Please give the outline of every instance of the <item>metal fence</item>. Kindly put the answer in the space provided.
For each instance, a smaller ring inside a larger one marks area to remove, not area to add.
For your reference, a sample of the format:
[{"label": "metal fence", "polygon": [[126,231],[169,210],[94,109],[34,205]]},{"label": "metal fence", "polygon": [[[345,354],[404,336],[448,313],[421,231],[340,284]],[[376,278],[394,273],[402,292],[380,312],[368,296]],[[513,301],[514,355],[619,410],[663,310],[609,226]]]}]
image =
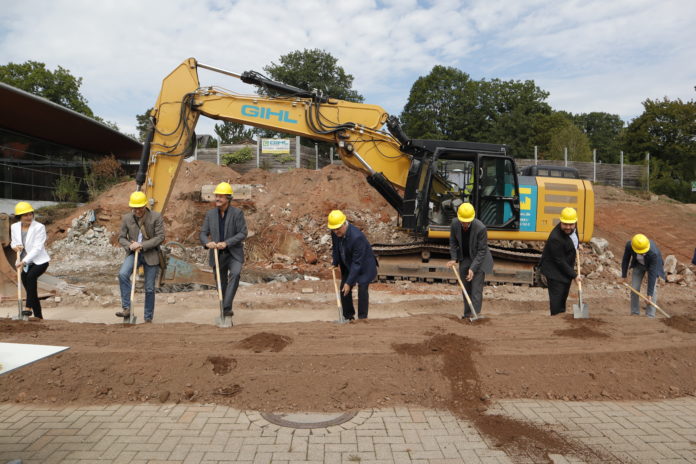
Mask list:
[{"label": "metal fence", "polygon": [[[623,154],[620,155],[620,164],[614,164],[598,162],[583,162],[563,160],[546,160],[523,158],[514,159],[519,170],[523,169],[528,166],[534,165],[565,166],[577,169],[581,178],[601,184],[614,186],[622,188],[649,190],[649,155],[646,155],[646,160],[645,164],[627,164],[623,163]],[[595,160],[597,156],[592,156]]]}]

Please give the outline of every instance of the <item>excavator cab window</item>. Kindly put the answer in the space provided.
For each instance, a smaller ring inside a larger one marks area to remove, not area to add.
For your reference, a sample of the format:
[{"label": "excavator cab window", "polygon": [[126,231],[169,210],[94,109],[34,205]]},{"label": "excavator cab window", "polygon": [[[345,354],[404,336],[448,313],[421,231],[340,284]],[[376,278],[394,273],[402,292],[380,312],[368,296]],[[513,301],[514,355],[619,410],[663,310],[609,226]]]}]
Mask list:
[{"label": "excavator cab window", "polygon": [[516,229],[519,225],[519,198],[516,171],[512,159],[505,157],[481,156],[479,162],[478,203],[477,216],[488,228],[503,229]]},{"label": "excavator cab window", "polygon": [[441,179],[440,188],[433,189],[431,193],[429,223],[433,225],[449,225],[455,216],[460,205],[465,202],[473,202],[475,164],[474,160],[450,159],[446,157],[440,157],[436,163],[436,172],[437,178]]}]

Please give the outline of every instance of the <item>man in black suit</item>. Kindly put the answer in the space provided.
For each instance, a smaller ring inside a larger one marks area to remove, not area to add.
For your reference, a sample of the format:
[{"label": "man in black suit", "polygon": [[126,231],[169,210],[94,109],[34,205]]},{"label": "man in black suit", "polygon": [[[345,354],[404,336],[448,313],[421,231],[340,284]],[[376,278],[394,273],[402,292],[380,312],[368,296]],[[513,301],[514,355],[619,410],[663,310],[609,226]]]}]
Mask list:
[{"label": "man in black suit", "polygon": [[551,315],[564,313],[570,287],[573,280],[580,281],[583,277],[578,275],[575,269],[576,255],[579,242],[577,232],[577,213],[574,208],[566,207],[561,212],[560,221],[550,233],[543,250],[540,265],[540,271],[547,279]]},{"label": "man in black suit", "polygon": [[214,191],[216,208],[209,210],[206,214],[199,238],[201,243],[209,250],[209,263],[211,267],[215,267],[215,262],[213,249],[217,249],[219,254],[220,275],[223,298],[223,316],[228,317],[233,315],[232,305],[239,283],[244,256],[243,242],[247,236],[247,228],[244,215],[240,209],[233,207],[230,203],[233,193],[231,185],[226,182],[221,182]]},{"label": "man in black suit", "polygon": [[[482,304],[483,288],[485,280],[485,274],[493,271],[493,259],[488,246],[487,228],[480,220],[476,219],[474,207],[469,203],[464,203],[458,208],[457,217],[453,219],[450,228],[450,248],[451,260],[447,264],[449,268],[459,262],[459,275],[464,278],[464,286],[471,299],[477,314],[481,314]],[[464,314],[462,318],[469,318],[473,316],[472,311],[464,297]]]},{"label": "man in black suit", "polygon": [[328,217],[328,227],[332,232],[332,265],[340,267],[341,273],[341,284],[340,288],[343,317],[347,320],[353,320],[355,316],[355,311],[352,299],[352,289],[357,283],[358,287],[358,319],[364,319],[368,318],[369,294],[368,289],[370,284],[375,278],[377,274],[377,262],[372,250],[371,246],[366,237],[359,229],[348,222],[344,213],[339,210],[332,210]]}]

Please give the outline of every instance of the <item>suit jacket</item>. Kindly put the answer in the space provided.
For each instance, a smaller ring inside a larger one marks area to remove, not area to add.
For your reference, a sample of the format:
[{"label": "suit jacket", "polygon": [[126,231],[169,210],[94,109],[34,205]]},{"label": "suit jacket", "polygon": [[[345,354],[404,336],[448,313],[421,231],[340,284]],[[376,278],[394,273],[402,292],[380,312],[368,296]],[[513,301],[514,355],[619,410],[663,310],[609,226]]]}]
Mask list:
[{"label": "suit jacket", "polygon": [[[561,223],[559,222],[550,233],[543,250],[540,265],[541,273],[549,279],[559,281],[568,284],[578,276],[575,268],[576,258],[576,248],[570,236],[561,230]],[[577,234],[577,229],[573,233]]]},{"label": "suit jacket", "polygon": [[[664,266],[662,256],[660,250],[654,242],[650,239],[650,250],[644,255],[645,267],[647,268],[648,278],[647,292],[648,296],[653,296],[656,281],[658,276],[666,280],[666,275],[664,271]],[[622,277],[626,278],[628,269],[636,267],[639,263],[637,259],[637,254],[633,251],[630,240],[626,244],[622,262]]]},{"label": "suit jacket", "polygon": [[28,264],[42,264],[49,262],[50,258],[45,248],[45,243],[47,238],[45,226],[34,219],[29,227],[26,237],[26,243],[22,244],[21,231],[21,222],[17,222],[11,225],[11,247],[20,246],[24,246],[24,250],[26,251],[26,255],[23,260]]},{"label": "suit jacket", "polygon": [[[475,218],[471,223],[469,234],[469,257],[472,261],[470,268],[474,273],[478,272],[489,273],[493,272],[493,258],[488,247],[487,229],[483,222]],[[463,230],[460,222],[456,217],[451,221],[450,232],[450,254],[453,261],[461,262],[464,259],[462,246],[463,234]]]},{"label": "suit jacket", "polygon": [[[332,246],[333,265],[341,268],[342,275],[346,276],[345,281],[348,285],[352,286],[357,283],[362,285],[367,284],[373,281],[377,274],[377,261],[370,244],[364,234],[356,227],[349,223],[345,234],[343,238],[339,238],[335,233],[331,232]],[[345,260],[342,258],[340,249],[341,245],[344,249]]]},{"label": "suit jacket", "polygon": [[[240,209],[229,205],[224,225],[226,248],[231,255],[232,259],[244,263],[244,253],[243,242],[246,238],[248,233],[244,215]],[[217,242],[221,241],[219,230],[219,211],[216,207],[207,212],[203,224],[199,237],[201,244],[205,246],[210,241]],[[214,252],[211,248],[209,251],[209,266],[214,267],[215,263],[214,256]]]},{"label": "suit jacket", "polygon": [[[159,265],[159,258],[158,251],[165,238],[165,233],[162,215],[158,212],[150,211],[148,208],[144,216],[136,221],[135,215],[131,212],[124,214],[122,220],[119,237],[119,242],[124,248],[128,254],[133,253],[128,247],[132,242],[136,242],[141,231],[139,224],[143,224],[146,234],[143,234],[142,247],[141,253],[145,262],[150,266]],[[147,234],[147,239],[144,238]]]}]

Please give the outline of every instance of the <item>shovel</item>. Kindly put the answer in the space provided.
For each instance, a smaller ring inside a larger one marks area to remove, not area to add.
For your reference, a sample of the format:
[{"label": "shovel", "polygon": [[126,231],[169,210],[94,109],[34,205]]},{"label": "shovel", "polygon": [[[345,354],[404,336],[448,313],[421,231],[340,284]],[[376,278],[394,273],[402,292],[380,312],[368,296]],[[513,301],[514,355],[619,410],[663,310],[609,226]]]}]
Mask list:
[{"label": "shovel", "polygon": [[627,287],[630,291],[634,293],[654,307],[660,311],[666,318],[670,318],[670,315],[669,315],[664,311],[655,303],[650,301],[650,299],[641,293],[636,290],[631,286],[625,282],[623,282],[623,285]]},{"label": "shovel", "polygon": [[19,320],[28,321],[28,316],[23,313],[22,303],[21,284],[21,267],[17,269],[17,290],[18,310],[18,314],[15,320]]},{"label": "shovel", "polygon": [[221,280],[219,266],[219,260],[218,249],[214,248],[215,269],[217,288],[218,297],[219,301],[219,308],[220,312],[219,317],[216,318],[216,325],[221,328],[227,328],[232,327],[232,316],[224,316],[223,298],[221,284]]},{"label": "shovel", "polygon": [[474,315],[474,317],[468,319],[472,322],[479,319],[479,317],[474,307],[463,283],[461,279],[455,264],[451,267],[463,292],[466,300],[470,308]]},{"label": "shovel", "polygon": [[336,300],[338,309],[338,318],[337,323],[341,324],[346,322],[343,316],[342,306],[341,302],[339,289],[335,272],[336,268],[332,267],[333,282],[335,289]]},{"label": "shovel", "polygon": [[139,250],[135,251],[131,286],[130,299],[130,303],[129,316],[123,318],[123,324],[136,324],[137,317],[136,317],[133,309],[134,307],[134,296],[136,284],[139,254]]},{"label": "shovel", "polygon": [[[578,304],[573,304],[573,311],[574,319],[585,318],[589,318],[589,312],[587,304],[583,303],[582,294],[582,284],[580,280],[577,281],[578,291]],[[577,272],[579,277],[581,275],[580,258],[579,250],[576,250]]]}]

